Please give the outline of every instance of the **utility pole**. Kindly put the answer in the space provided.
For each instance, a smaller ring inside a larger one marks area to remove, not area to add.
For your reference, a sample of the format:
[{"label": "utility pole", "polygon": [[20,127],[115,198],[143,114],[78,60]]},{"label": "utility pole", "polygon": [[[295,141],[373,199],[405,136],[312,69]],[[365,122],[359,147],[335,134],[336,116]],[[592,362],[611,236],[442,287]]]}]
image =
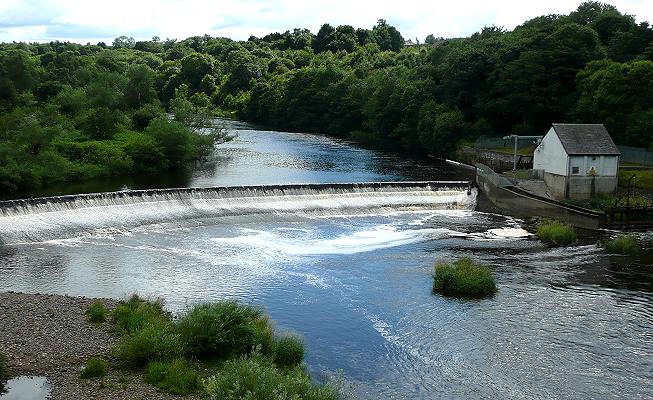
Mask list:
[{"label": "utility pole", "polygon": [[513,139],[514,141],[513,167],[513,171],[517,169],[517,159],[518,145],[518,141],[521,139],[529,139],[531,140],[536,139],[540,139],[543,137],[541,136],[524,136],[514,135],[510,135],[508,136],[504,136],[503,139],[505,140],[509,139]]}]

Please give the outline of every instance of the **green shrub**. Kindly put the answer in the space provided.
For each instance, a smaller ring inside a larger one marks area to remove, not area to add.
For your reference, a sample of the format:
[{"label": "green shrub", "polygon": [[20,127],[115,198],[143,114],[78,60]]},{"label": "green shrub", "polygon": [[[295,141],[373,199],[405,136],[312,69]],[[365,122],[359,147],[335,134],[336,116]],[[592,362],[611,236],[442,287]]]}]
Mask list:
[{"label": "green shrub", "polygon": [[108,366],[106,361],[102,358],[98,357],[93,357],[88,359],[85,365],[80,374],[80,378],[91,378],[102,377],[106,375],[108,370]]},{"label": "green shrub", "polygon": [[289,399],[324,400],[339,399],[336,393],[329,385],[320,386],[313,384],[308,374],[299,368],[282,371],[276,368],[271,360],[260,355],[256,354],[249,357],[234,359],[225,362],[217,375],[204,379],[204,390],[209,399],[215,400],[266,399]]},{"label": "green shrub", "polygon": [[452,264],[440,262],[435,265],[435,273],[433,290],[441,293],[447,295],[467,297],[479,297],[489,295],[495,293],[497,289],[494,279],[489,268],[475,264],[469,257],[465,257],[458,260]]},{"label": "green shrub", "polygon": [[260,346],[262,351],[267,353],[271,350],[272,336],[272,330],[267,320],[262,314],[260,310],[247,306],[240,305],[235,302],[226,301],[210,304],[203,304],[193,307],[190,312],[181,318],[177,325],[179,331],[189,353],[196,357],[205,359],[210,358],[226,358],[230,356],[248,353],[256,346]]},{"label": "green shrub", "polygon": [[97,323],[101,323],[105,321],[108,312],[106,307],[103,302],[98,300],[92,303],[87,311],[87,317],[90,322]]},{"label": "green shrub", "polygon": [[539,239],[552,246],[564,246],[572,244],[577,240],[577,237],[574,228],[566,224],[557,221],[549,220],[538,222],[536,229],[536,233]]},{"label": "green shrub", "polygon": [[155,320],[147,323],[140,329],[133,333],[122,337],[113,351],[116,358],[128,366],[133,367],[138,367],[146,364],[151,361],[171,359],[183,355],[184,351],[183,343],[180,336],[169,322]]},{"label": "green shrub", "polygon": [[293,336],[285,336],[275,340],[274,355],[273,359],[275,364],[282,367],[294,367],[300,364],[304,357],[304,344],[300,337]]},{"label": "green shrub", "polygon": [[9,378],[8,361],[7,356],[2,353],[0,353],[0,394],[4,392],[5,381]]},{"label": "green shrub", "polygon": [[636,254],[639,250],[639,245],[636,238],[632,235],[620,235],[612,239],[601,242],[601,246],[611,253],[622,254]]},{"label": "green shrub", "polygon": [[120,304],[113,310],[112,315],[114,321],[116,325],[116,329],[119,334],[129,334],[137,331],[142,328],[145,324],[155,322],[166,322],[170,320],[170,316],[163,308],[162,302],[157,300],[152,302],[142,299],[137,295],[132,295],[127,301]]},{"label": "green shrub", "polygon": [[149,363],[147,379],[150,383],[173,394],[184,395],[194,392],[200,387],[200,381],[199,377],[188,361],[179,358],[168,362],[157,361]]}]

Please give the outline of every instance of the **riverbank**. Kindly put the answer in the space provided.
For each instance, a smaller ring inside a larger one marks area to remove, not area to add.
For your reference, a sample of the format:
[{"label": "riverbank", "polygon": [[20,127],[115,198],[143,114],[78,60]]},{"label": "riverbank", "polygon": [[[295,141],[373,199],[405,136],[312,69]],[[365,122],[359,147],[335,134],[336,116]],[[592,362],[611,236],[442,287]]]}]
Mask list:
[{"label": "riverbank", "polygon": [[[99,324],[88,323],[85,312],[95,299],[68,296],[6,292],[0,295],[0,351],[7,354],[10,376],[46,376],[52,388],[50,400],[67,399],[91,399],[124,400],[141,398],[174,399],[179,397],[162,392],[145,381],[142,373],[114,368],[111,361],[108,375],[101,379],[84,380],[79,377],[81,367],[88,358],[94,356],[103,356],[109,359],[110,349],[119,339],[112,335],[110,321]],[[110,310],[119,303],[115,299],[101,299]],[[192,395],[186,399],[194,399]]]}]

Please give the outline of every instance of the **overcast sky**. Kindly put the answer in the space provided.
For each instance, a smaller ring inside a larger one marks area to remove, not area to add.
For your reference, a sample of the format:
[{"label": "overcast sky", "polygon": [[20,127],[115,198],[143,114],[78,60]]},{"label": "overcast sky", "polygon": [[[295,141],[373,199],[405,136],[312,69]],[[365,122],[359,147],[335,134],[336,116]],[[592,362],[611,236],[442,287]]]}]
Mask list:
[{"label": "overcast sky", "polygon": [[[577,8],[581,1],[565,0],[401,0],[385,1],[330,0],[317,2],[302,0],[117,0],[105,1],[83,0],[0,0],[0,42],[17,41],[43,41],[58,40],[84,43],[111,42],[113,38],[122,35],[132,36],[137,39],[149,39],[154,36],[183,39],[190,36],[207,34],[246,40],[250,35],[261,36],[272,32],[290,30],[296,27],[307,28],[315,33],[324,22],[334,25],[347,24],[357,27],[372,27],[380,17],[398,28],[405,38],[424,38],[429,32],[436,36],[451,37],[467,36],[492,24],[510,29],[532,17],[548,14],[565,14]],[[653,21],[653,0],[608,0],[621,11],[636,16],[638,21]]]}]

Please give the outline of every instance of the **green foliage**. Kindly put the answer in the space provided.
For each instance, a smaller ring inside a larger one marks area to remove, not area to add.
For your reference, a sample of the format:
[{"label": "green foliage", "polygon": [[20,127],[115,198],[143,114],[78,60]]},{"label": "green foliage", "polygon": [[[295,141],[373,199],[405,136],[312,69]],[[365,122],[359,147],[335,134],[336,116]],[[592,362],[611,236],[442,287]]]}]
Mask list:
[{"label": "green foliage", "polygon": [[475,263],[469,257],[463,257],[453,263],[438,262],[434,268],[435,273],[433,290],[446,295],[464,297],[482,297],[495,293],[497,289],[494,279],[489,268]]},{"label": "green foliage", "polygon": [[338,399],[338,396],[330,386],[319,386],[312,383],[310,378],[304,371],[299,368],[281,371],[268,359],[255,353],[253,356],[234,359],[225,362],[217,374],[208,378],[204,382],[204,390],[209,399],[215,400],[258,399],[294,399],[317,400]]},{"label": "green foliage", "polygon": [[147,380],[152,384],[170,393],[178,395],[186,395],[195,392],[200,386],[200,378],[189,361],[180,358],[169,361],[156,361],[149,363],[147,371]]},{"label": "green foliage", "polygon": [[611,253],[620,254],[635,254],[639,252],[640,248],[637,240],[635,236],[631,235],[619,235],[612,239],[600,242],[600,245],[607,251]]},{"label": "green foliage", "polygon": [[184,344],[181,337],[170,323],[166,321],[154,320],[147,322],[135,332],[122,337],[116,346],[113,350],[114,357],[129,367],[139,367],[145,365],[151,361],[160,360],[167,360],[184,355]]},{"label": "green foliage", "polygon": [[632,206],[651,206],[651,201],[643,197],[634,195],[629,198],[624,196],[618,197],[610,195],[602,194],[586,199],[570,199],[563,201],[566,203],[581,207],[598,211],[604,212],[613,207]]},{"label": "green foliage", "polygon": [[9,377],[8,360],[6,355],[0,352],[0,394],[4,393],[4,388],[5,382]]},{"label": "green foliage", "polygon": [[544,220],[537,223],[536,232],[538,238],[551,246],[566,246],[575,243],[577,239],[576,233],[573,227],[558,221],[548,220]]},{"label": "green foliage", "polygon": [[194,356],[202,359],[223,358],[248,353],[257,346],[261,346],[261,351],[268,353],[272,347],[272,330],[267,320],[263,316],[260,310],[248,306],[240,305],[234,302],[220,302],[218,303],[196,305],[188,313],[181,317],[177,325],[179,331],[189,353]]},{"label": "green foliage", "polygon": [[304,344],[300,337],[293,336],[284,336],[275,340],[274,345],[274,354],[273,359],[275,364],[281,367],[294,367],[300,364],[304,357]]},{"label": "green foliage", "polygon": [[127,301],[120,304],[112,311],[112,317],[116,327],[116,331],[122,335],[135,333],[149,323],[162,323],[170,321],[170,315],[163,309],[163,305],[160,300],[154,301],[147,301],[134,294]]},{"label": "green foliage", "polygon": [[107,316],[108,312],[106,307],[102,301],[97,300],[92,303],[87,311],[87,317],[90,322],[95,323],[101,323],[105,321]]},{"label": "green foliage", "polygon": [[630,181],[633,188],[637,188],[645,190],[653,190],[653,170],[619,170],[619,185],[624,187],[628,187]]},{"label": "green foliage", "polygon": [[85,365],[80,374],[80,377],[84,379],[102,377],[107,375],[108,368],[108,364],[103,358],[99,357],[93,357],[88,359]]}]

